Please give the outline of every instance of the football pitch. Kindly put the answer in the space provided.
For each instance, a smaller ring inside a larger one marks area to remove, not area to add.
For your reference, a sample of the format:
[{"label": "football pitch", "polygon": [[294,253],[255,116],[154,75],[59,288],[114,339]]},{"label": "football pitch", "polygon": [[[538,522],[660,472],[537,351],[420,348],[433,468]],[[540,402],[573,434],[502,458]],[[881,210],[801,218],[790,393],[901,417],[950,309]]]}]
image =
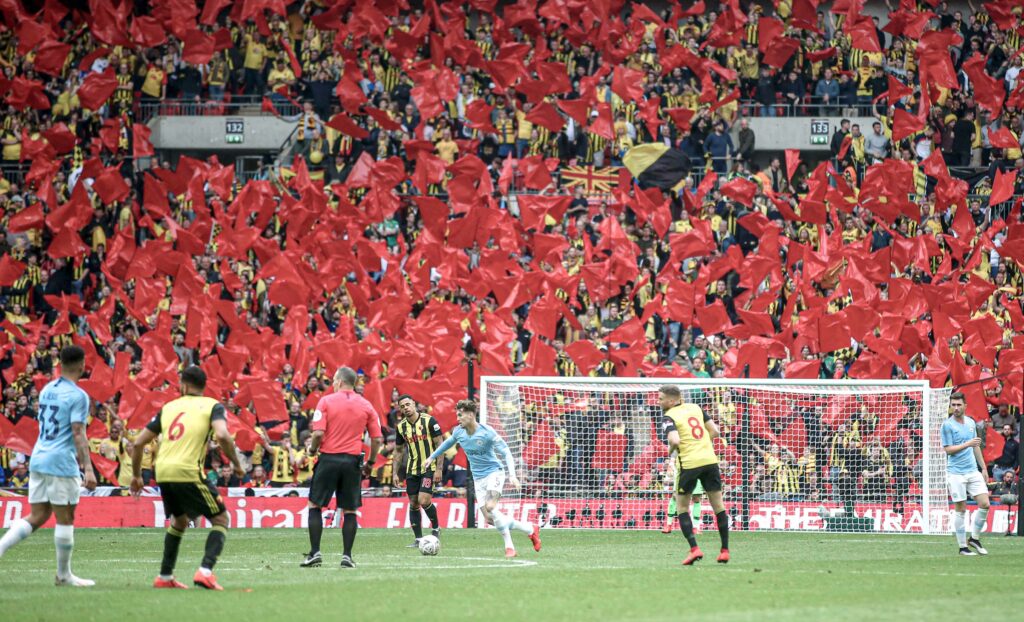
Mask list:
[{"label": "football pitch", "polygon": [[[216,572],[226,592],[156,590],[149,587],[158,570],[164,531],[155,529],[79,529],[75,535],[74,572],[97,581],[95,589],[54,588],[54,551],[51,529],[38,532],[0,559],[0,607],[6,620],[165,620],[179,622],[222,619],[267,620],[471,620],[679,620],[696,616],[719,620],[902,620],[947,619],[977,611],[1010,611],[1023,583],[1021,541],[998,534],[984,534],[988,557],[958,557],[953,536],[844,535],[809,533],[731,533],[733,561],[726,566],[714,563],[719,541],[714,530],[698,537],[708,558],[693,568],[681,567],[685,545],[680,533],[555,530],[543,531],[544,550],[535,554],[526,538],[515,535],[520,558],[505,561],[500,536],[492,530],[448,530],[442,534],[442,552],[436,557],[424,557],[415,549],[403,548],[412,540],[409,530],[361,529],[354,554],[358,569],[339,569],[341,538],[340,530],[324,531],[324,567],[303,570],[298,565],[309,544],[304,530],[232,530]],[[207,530],[190,530],[182,545],[177,576],[188,584],[200,559]]]}]

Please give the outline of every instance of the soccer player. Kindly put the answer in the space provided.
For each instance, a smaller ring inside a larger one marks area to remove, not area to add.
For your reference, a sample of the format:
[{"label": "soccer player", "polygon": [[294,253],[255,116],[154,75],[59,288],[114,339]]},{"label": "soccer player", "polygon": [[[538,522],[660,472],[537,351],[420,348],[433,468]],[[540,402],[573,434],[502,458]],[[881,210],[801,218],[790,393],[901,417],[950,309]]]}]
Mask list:
[{"label": "soccer player", "polygon": [[717,424],[695,404],[683,404],[681,392],[678,387],[667,385],[659,388],[659,401],[664,413],[662,428],[672,451],[678,451],[678,472],[676,478],[676,506],[680,511],[677,517],[683,534],[690,546],[690,554],[682,561],[683,565],[691,565],[703,558],[703,553],[697,544],[689,511],[691,498],[698,483],[703,486],[715,514],[721,541],[721,549],[717,561],[726,564],[730,558],[728,543],[728,518],[722,498],[722,485],[718,458],[713,449],[712,440],[720,435]]},{"label": "soccer player", "polygon": [[[512,519],[503,515],[497,508],[505,483],[505,468],[507,468],[509,480],[513,487],[520,489],[520,483],[516,476],[514,458],[505,441],[490,427],[476,421],[477,403],[471,400],[460,400],[456,406],[459,425],[454,428],[451,435],[427,458],[428,462],[436,460],[457,443],[465,451],[474,479],[474,490],[484,516],[501,534],[504,540],[507,559],[518,556],[509,530],[515,529],[528,535],[535,551],[540,551],[541,545],[538,526]],[[505,466],[499,461],[496,454],[501,454],[505,461]]]},{"label": "soccer player", "polygon": [[192,578],[195,586],[211,590],[223,590],[212,571],[224,547],[229,521],[225,506],[216,488],[203,478],[201,467],[205,460],[211,431],[224,455],[230,460],[235,475],[241,478],[246,474],[240,463],[234,442],[228,430],[225,408],[214,399],[202,396],[206,385],[206,374],[196,365],[183,370],[180,377],[180,397],[167,403],[140,433],[133,447],[131,493],[138,498],[144,486],[141,467],[144,447],[162,434],[162,439],[155,463],[156,477],[162,496],[165,512],[171,521],[164,538],[164,548],[160,571],[153,584],[155,588],[187,589],[186,585],[176,580],[173,574],[182,538],[191,520],[203,515],[213,525],[207,538],[202,563]]},{"label": "soccer player", "polygon": [[[987,551],[980,542],[980,534],[986,525],[990,505],[987,485],[982,472],[985,464],[976,431],[976,422],[965,414],[965,395],[959,392],[951,395],[949,403],[950,416],[941,426],[941,441],[947,456],[947,487],[955,507],[954,528],[960,556],[987,555]],[[978,508],[973,521],[971,538],[966,538],[965,521],[966,500],[969,495],[976,501]]]},{"label": "soccer player", "polygon": [[[379,417],[369,402],[354,391],[357,378],[356,372],[348,367],[342,367],[335,373],[333,384],[335,392],[320,399],[315,410],[311,424],[312,436],[309,455],[320,454],[315,469],[308,502],[308,530],[311,549],[300,566],[313,567],[323,565],[320,547],[323,528],[322,508],[329,504],[333,496],[337,495],[337,506],[345,515],[342,529],[344,550],[341,564],[342,568],[355,568],[352,551],[358,527],[356,513],[361,504],[361,480],[369,475],[383,440]],[[360,469],[364,432],[371,438],[370,454]]]},{"label": "soccer player", "polygon": [[[395,466],[403,463],[405,453],[408,452],[408,464],[406,470],[406,490],[409,500],[409,519],[415,539],[410,548],[417,547],[422,536],[421,516],[420,507],[424,510],[431,522],[432,534],[439,538],[440,532],[436,506],[432,505],[432,487],[441,483],[443,459],[436,460],[433,474],[429,473],[430,462],[425,459],[443,441],[441,427],[435,419],[426,413],[419,413],[414,399],[408,395],[401,395],[398,401],[400,411],[404,417],[397,425],[396,448],[393,458]],[[392,478],[394,487],[400,486],[398,469],[394,469]]]},{"label": "soccer player", "polygon": [[91,587],[95,581],[79,578],[72,573],[71,560],[74,544],[74,518],[83,482],[80,478],[80,468],[84,475],[84,487],[89,490],[96,489],[97,481],[91,462],[89,446],[86,434],[86,422],[89,411],[89,397],[77,384],[85,370],[85,352],[80,346],[65,346],[60,353],[60,377],[45,386],[39,397],[39,436],[33,450],[29,478],[29,500],[31,511],[29,519],[18,519],[0,540],[0,558],[10,548],[30,535],[55,514],[57,523],[54,532],[57,562],[57,573],[55,581],[56,586]]}]

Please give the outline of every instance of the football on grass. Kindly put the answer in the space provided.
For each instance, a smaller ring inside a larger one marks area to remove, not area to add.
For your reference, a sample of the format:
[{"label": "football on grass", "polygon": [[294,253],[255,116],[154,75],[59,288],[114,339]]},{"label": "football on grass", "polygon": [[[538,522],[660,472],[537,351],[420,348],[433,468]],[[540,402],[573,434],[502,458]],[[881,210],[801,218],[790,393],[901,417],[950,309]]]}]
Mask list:
[{"label": "football on grass", "polygon": [[423,555],[432,556],[437,555],[440,550],[440,542],[438,538],[433,535],[429,535],[420,539],[419,544],[419,550]]}]

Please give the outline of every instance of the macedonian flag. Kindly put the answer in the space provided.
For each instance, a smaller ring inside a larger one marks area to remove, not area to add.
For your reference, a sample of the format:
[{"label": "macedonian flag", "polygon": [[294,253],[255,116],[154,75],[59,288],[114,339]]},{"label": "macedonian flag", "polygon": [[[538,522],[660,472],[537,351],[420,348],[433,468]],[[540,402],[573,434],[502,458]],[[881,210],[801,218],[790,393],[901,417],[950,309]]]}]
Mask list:
[{"label": "macedonian flag", "polygon": [[669,147],[662,143],[644,143],[629,149],[623,159],[625,165],[643,188],[655,187],[663,189],[670,189],[676,186],[685,179],[690,169],[689,157],[682,151]]}]

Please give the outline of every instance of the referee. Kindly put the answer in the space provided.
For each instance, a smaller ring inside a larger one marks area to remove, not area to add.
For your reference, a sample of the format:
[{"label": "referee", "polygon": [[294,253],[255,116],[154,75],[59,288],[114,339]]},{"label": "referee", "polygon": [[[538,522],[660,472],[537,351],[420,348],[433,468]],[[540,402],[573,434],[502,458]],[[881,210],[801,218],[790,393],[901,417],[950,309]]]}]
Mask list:
[{"label": "referee", "polygon": [[[341,565],[344,569],[356,567],[351,555],[358,526],[356,512],[361,504],[361,479],[368,476],[382,443],[382,433],[378,415],[368,401],[354,391],[356,372],[348,367],[342,367],[335,374],[333,384],[335,392],[320,399],[312,420],[311,456],[321,451],[313,476],[308,505],[308,518],[310,549],[301,567],[314,567],[322,565],[320,543],[323,529],[322,508],[329,504],[332,496],[337,495],[337,508],[344,512],[343,535],[344,550]],[[371,441],[370,453],[365,464],[361,464],[364,431],[369,434]]]}]

